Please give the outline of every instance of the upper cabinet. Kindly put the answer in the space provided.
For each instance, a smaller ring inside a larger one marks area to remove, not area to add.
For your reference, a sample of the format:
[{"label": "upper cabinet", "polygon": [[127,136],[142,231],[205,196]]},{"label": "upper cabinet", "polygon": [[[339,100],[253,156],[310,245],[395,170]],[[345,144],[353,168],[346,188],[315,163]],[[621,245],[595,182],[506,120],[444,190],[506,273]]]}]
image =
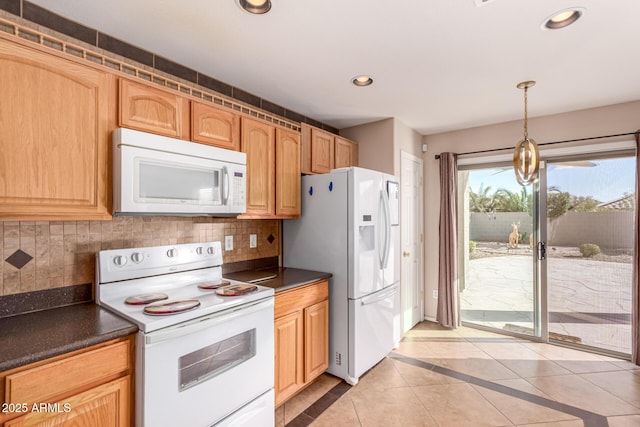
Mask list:
[{"label": "upper cabinet", "polygon": [[276,216],[283,218],[300,216],[301,212],[301,197],[300,142],[300,135],[296,132],[289,131],[277,128],[276,133],[276,191],[275,195],[276,201]]},{"label": "upper cabinet", "polygon": [[120,79],[119,95],[119,126],[158,134],[171,137],[189,140],[189,101],[178,94],[124,79]]},{"label": "upper cabinet", "polygon": [[246,154],[247,164],[246,199],[246,216],[270,216],[275,214],[275,128],[265,123],[247,118],[242,118],[242,139],[241,150]]},{"label": "upper cabinet", "polygon": [[334,167],[339,168],[353,166],[358,166],[358,144],[342,137],[337,136],[335,137],[334,160]]},{"label": "upper cabinet", "polygon": [[291,218],[300,216],[300,135],[296,132],[285,130],[263,122],[249,118],[243,117],[241,121],[241,150],[247,154],[247,209],[244,217],[255,218]]},{"label": "upper cabinet", "polygon": [[114,122],[110,118],[110,108],[115,102],[115,79],[105,72],[0,38],[0,116],[2,123],[0,127],[0,139],[2,146],[0,153],[0,220],[111,219],[109,201],[110,188],[109,149],[109,131]]},{"label": "upper cabinet", "polygon": [[347,139],[303,123],[302,126],[302,146],[301,169],[302,173],[306,174],[327,173],[336,168],[354,166],[358,166],[358,144]]},{"label": "upper cabinet", "polygon": [[238,151],[240,147],[240,120],[237,114],[202,102],[190,101],[179,94],[124,79],[120,79],[119,114],[119,126],[143,131]]},{"label": "upper cabinet", "polygon": [[331,133],[314,128],[311,128],[311,172],[316,173],[326,173],[331,171],[334,167],[334,137]]},{"label": "upper cabinet", "polygon": [[238,115],[198,102],[192,101],[191,116],[191,139],[196,142],[220,147],[238,151],[240,148],[240,121]]}]

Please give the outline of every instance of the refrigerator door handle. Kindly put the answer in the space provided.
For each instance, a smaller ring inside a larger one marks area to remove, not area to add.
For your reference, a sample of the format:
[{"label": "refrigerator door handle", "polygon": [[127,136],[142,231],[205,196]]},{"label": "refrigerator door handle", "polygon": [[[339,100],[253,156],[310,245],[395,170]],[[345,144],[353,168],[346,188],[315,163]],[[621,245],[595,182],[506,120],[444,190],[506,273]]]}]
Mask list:
[{"label": "refrigerator door handle", "polygon": [[366,296],[361,299],[361,305],[365,305],[374,304],[378,302],[396,294],[398,290],[398,285],[393,285],[387,289],[370,296]]},{"label": "refrigerator door handle", "polygon": [[384,242],[383,255],[381,261],[381,268],[386,270],[388,263],[390,250],[391,238],[391,220],[390,213],[389,200],[385,190],[384,192],[384,188],[381,192],[381,202],[383,207],[384,217]]}]

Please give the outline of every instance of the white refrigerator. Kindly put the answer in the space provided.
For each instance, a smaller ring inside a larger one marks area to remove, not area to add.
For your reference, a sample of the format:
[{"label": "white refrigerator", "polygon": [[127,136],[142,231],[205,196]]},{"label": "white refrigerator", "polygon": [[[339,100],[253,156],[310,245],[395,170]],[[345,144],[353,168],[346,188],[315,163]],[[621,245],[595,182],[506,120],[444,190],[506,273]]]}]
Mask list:
[{"label": "white refrigerator", "polygon": [[329,286],[329,365],[328,372],[355,386],[361,376],[387,355],[392,349],[397,347],[400,339],[400,303],[399,268],[400,264],[399,203],[399,184],[396,177],[373,170],[352,167],[334,170],[326,174],[303,176],[302,181],[302,214],[300,219],[283,221],[283,263],[285,267],[294,267],[332,273]]}]

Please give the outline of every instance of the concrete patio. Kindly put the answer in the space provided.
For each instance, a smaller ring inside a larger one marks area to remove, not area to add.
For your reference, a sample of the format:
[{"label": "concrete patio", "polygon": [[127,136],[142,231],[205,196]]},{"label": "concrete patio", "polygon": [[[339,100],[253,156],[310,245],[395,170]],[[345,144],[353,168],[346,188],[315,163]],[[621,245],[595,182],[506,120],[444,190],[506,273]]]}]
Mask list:
[{"label": "concrete patio", "polygon": [[[566,257],[551,257],[546,260],[548,273],[549,329],[557,337],[564,340],[626,354],[630,354],[631,342],[631,275],[632,263],[597,261],[591,259]],[[533,269],[530,249],[526,248],[497,255],[470,260],[467,269],[465,288],[461,294],[461,309],[463,321],[506,330],[529,333],[533,327]]]}]

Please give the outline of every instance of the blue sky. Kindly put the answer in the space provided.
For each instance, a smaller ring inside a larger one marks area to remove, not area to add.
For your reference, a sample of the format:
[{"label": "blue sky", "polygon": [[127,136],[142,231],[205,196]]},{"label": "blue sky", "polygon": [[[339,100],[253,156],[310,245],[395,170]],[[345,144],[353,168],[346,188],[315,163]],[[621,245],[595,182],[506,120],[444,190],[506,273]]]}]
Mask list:
[{"label": "blue sky", "polygon": [[[556,186],[562,191],[566,191],[573,195],[580,196],[591,196],[602,202],[606,202],[622,197],[625,193],[633,193],[635,189],[635,158],[630,157],[592,161],[596,166],[588,167],[568,167],[559,165],[549,164],[547,173],[549,186]],[[517,182],[511,169],[484,169],[482,170],[472,170],[470,174],[470,186],[472,190],[477,192],[482,184],[491,186],[493,191],[502,188],[512,191],[519,192],[521,187]]]}]

